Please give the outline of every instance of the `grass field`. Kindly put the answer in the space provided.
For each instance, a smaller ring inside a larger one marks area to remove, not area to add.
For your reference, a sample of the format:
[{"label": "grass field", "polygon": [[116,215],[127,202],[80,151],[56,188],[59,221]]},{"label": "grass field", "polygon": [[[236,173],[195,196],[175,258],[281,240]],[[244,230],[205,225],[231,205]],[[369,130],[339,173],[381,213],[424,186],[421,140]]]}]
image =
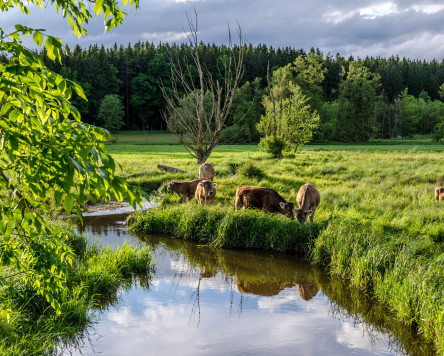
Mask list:
[{"label": "grass field", "polygon": [[[444,352],[444,205],[434,201],[434,189],[436,185],[444,185],[444,171],[442,164],[444,145],[412,141],[401,144],[389,142],[373,143],[365,145],[314,145],[306,146],[296,154],[290,154],[279,160],[273,159],[258,150],[256,145],[234,145],[217,147],[208,160],[216,167],[217,194],[215,201],[220,210],[229,211],[234,205],[235,192],[238,186],[245,184],[274,188],[287,200],[295,201],[299,187],[306,182],[314,182],[321,194],[321,203],[316,213],[315,222],[324,228],[309,248],[311,259],[359,289],[372,293],[396,312],[400,320],[415,327],[436,345],[439,354]],[[158,172],[128,179],[133,183],[141,185],[163,203],[165,216],[175,214],[178,222],[197,203],[191,202],[187,206],[175,207],[180,201],[177,196],[166,192],[167,183],[174,178],[183,181],[194,179],[198,169],[196,162],[181,145],[110,145],[109,150],[122,166],[122,173],[133,173],[143,171],[155,171],[158,163],[182,169],[187,173],[174,174]],[[208,220],[217,221],[212,215],[220,214],[217,208],[208,212]],[[148,212],[146,222],[150,220]],[[229,219],[238,219],[234,215]]]}]

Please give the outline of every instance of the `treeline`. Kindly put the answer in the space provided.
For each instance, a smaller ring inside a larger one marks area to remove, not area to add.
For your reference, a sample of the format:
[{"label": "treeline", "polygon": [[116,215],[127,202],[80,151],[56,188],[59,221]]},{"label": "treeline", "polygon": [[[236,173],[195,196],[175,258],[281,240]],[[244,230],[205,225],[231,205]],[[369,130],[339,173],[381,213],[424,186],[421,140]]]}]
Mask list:
[{"label": "treeline", "polygon": [[[307,52],[288,47],[277,49],[263,45],[254,46],[250,44],[246,49],[244,58],[245,72],[242,83],[234,100],[232,121],[239,125],[228,130],[222,139],[230,137],[232,132],[241,133],[236,136],[237,141],[255,141],[259,138],[256,125],[264,111],[261,102],[273,73],[277,69],[294,62],[298,58],[307,59],[306,92],[312,107],[319,113],[321,124],[314,136],[315,141],[364,141],[375,138],[407,137],[414,134],[431,134],[438,123],[444,121],[444,61],[422,61],[396,57],[386,58],[368,57],[362,60],[351,57],[324,55],[318,50]],[[159,85],[160,80],[167,88],[170,83],[170,57],[179,58],[184,65],[191,65],[190,47],[185,44],[176,45],[139,42],[133,45],[106,47],[94,45],[86,49],[77,46],[72,50],[68,48],[62,59],[62,64],[49,60],[44,51],[40,54],[49,68],[82,85],[89,100],[74,97],[74,102],[81,113],[84,121],[99,126],[103,125],[98,115],[100,103],[106,95],[117,94],[124,105],[124,130],[166,129],[160,113],[166,107]],[[223,81],[223,63],[231,50],[225,46],[203,44],[199,45],[199,56],[205,67],[217,78]],[[316,90],[310,89],[310,70],[320,70],[317,66],[310,67],[310,59],[320,64],[323,75],[322,82],[316,84]]]}]

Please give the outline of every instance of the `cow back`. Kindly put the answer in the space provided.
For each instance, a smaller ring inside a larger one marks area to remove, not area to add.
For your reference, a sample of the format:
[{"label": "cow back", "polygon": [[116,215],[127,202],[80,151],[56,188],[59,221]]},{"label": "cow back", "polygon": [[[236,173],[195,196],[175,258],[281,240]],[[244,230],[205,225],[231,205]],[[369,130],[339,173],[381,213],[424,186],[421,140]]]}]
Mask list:
[{"label": "cow back", "polygon": [[319,205],[320,201],[320,195],[318,189],[314,185],[310,183],[306,183],[299,189],[296,201],[300,209],[305,210],[315,209]]}]

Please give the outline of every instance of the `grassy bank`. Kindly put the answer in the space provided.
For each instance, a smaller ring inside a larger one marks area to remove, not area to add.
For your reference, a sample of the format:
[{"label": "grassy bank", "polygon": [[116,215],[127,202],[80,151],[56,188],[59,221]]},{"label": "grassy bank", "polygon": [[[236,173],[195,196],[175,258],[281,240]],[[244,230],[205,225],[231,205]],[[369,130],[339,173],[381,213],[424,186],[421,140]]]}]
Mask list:
[{"label": "grassy bank", "polygon": [[[217,195],[215,201],[219,206],[211,209],[200,208],[194,203],[179,207],[180,199],[165,190],[170,179],[192,180],[198,171],[196,163],[181,146],[110,146],[116,158],[122,165],[124,173],[156,169],[157,164],[164,164],[188,171],[179,175],[158,172],[139,177],[131,178],[132,182],[143,186],[159,199],[163,208],[146,216],[150,223],[137,223],[141,226],[167,221],[171,229],[162,226],[163,231],[185,238],[191,238],[201,225],[205,227],[197,241],[204,243],[213,242],[216,246],[270,248],[271,244],[264,244],[266,233],[250,247],[248,237],[250,231],[256,231],[253,221],[244,231],[221,233],[221,221],[228,220],[233,227],[240,219],[262,221],[269,218],[258,211],[246,212],[244,219],[241,213],[233,213],[235,191],[239,185],[246,184],[274,188],[287,200],[295,201],[299,187],[306,182],[313,182],[321,192],[321,203],[315,215],[316,240],[306,239],[292,222],[272,216],[272,226],[282,224],[279,231],[297,231],[298,243],[303,245],[312,240],[308,254],[314,262],[324,266],[335,275],[366,292],[372,293],[392,309],[403,322],[414,326],[436,345],[438,351],[444,354],[444,205],[434,201],[434,186],[444,184],[442,161],[443,145],[417,145],[413,142],[405,145],[317,145],[307,146],[295,155],[290,154],[279,160],[272,159],[252,145],[219,146],[208,160],[216,166]],[[279,237],[273,237],[273,245],[285,250],[289,246],[287,241],[279,242]]]},{"label": "grassy bank", "polygon": [[[24,284],[18,275],[13,287],[0,289],[0,309],[8,312],[10,319],[6,319],[3,314],[0,318],[0,355],[38,355],[61,354],[63,349],[68,349],[82,343],[87,329],[94,321],[96,311],[116,301],[118,289],[128,288],[134,280],[133,275],[142,286],[147,286],[149,276],[147,272],[151,269],[152,261],[148,248],[137,250],[127,245],[117,250],[104,249],[95,245],[87,246],[85,238],[72,235],[68,242],[75,251],[77,257],[69,271],[68,277],[69,293],[63,296],[62,313],[58,316],[45,298],[36,294],[31,286]],[[2,275],[11,275],[12,271],[1,270]]]},{"label": "grassy bank", "polygon": [[216,247],[244,249],[257,249],[271,251],[286,251],[307,252],[311,242],[319,233],[321,226],[317,223],[301,225],[294,220],[290,221],[282,216],[268,214],[258,211],[235,211],[231,208],[221,206],[203,207],[191,204],[153,209],[148,213],[140,212],[130,217],[128,222],[131,230],[152,233],[163,233],[171,236],[194,241],[200,244],[206,244]]}]

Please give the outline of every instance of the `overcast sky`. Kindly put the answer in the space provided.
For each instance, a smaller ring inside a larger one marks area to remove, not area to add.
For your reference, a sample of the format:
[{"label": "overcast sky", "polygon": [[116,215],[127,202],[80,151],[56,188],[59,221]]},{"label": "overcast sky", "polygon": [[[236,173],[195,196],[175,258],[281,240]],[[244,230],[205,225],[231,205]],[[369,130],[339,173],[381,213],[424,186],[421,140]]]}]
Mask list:
[{"label": "overcast sky", "polygon": [[348,0],[218,0],[140,0],[140,7],[137,11],[129,10],[124,24],[108,33],[104,33],[103,19],[99,18],[90,23],[88,27],[88,36],[79,40],[74,36],[67,22],[56,15],[55,11],[50,9],[32,9],[31,16],[22,16],[15,10],[0,14],[0,28],[9,29],[17,22],[30,27],[47,29],[47,33],[62,38],[63,42],[71,47],[80,44],[83,48],[94,42],[108,47],[115,43],[125,45],[139,41],[161,42],[173,42],[184,41],[184,30],[187,26],[186,13],[193,13],[193,7],[197,9],[199,20],[199,37],[202,41],[219,44],[226,43],[228,38],[227,23],[234,29],[237,21],[241,26],[247,41],[256,45],[260,43],[277,47],[291,46],[295,48],[308,50],[312,47],[317,47],[324,53],[358,56],[362,58],[368,55],[388,57],[392,55],[414,59],[436,59],[441,62],[444,58],[444,0],[417,1],[411,0],[377,1]]}]

